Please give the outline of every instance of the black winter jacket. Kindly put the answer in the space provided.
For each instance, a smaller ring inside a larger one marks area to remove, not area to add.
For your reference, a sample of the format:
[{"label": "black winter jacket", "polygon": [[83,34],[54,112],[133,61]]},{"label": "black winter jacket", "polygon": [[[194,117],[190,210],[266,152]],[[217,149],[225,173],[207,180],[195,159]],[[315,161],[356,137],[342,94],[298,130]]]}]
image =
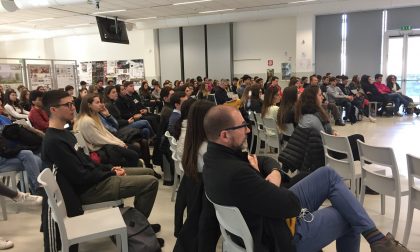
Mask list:
[{"label": "black winter jacket", "polygon": [[325,158],[322,141],[320,134],[316,129],[310,128],[303,128],[298,126],[295,129],[287,144],[286,148],[281,152],[279,156],[279,160],[283,165],[282,169],[285,171],[290,171],[294,172],[296,170],[308,172],[311,172],[325,165]]}]

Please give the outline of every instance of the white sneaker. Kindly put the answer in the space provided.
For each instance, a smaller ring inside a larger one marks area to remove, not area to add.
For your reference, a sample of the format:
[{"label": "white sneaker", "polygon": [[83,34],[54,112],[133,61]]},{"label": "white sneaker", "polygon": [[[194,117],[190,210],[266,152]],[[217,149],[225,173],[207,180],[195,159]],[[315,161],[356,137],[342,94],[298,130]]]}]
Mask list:
[{"label": "white sneaker", "polygon": [[13,242],[11,241],[0,237],[0,250],[3,250],[11,248],[14,246]]},{"label": "white sneaker", "polygon": [[32,195],[28,193],[26,193],[18,192],[18,196],[13,199],[15,201],[19,203],[27,203],[33,205],[41,205],[42,203],[42,199],[44,199],[40,196]]},{"label": "white sneaker", "polygon": [[371,116],[368,117],[368,118],[370,122],[375,123],[376,123],[376,119]]}]

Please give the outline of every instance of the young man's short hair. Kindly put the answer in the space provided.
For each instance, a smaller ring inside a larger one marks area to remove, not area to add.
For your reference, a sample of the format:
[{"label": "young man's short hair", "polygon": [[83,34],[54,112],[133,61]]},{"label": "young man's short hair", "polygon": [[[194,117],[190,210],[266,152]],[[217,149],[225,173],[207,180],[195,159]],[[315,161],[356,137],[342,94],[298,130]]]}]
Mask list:
[{"label": "young man's short hair", "polygon": [[170,100],[170,103],[174,108],[176,103],[180,104],[181,102],[181,98],[186,96],[185,92],[183,91],[179,91],[175,92],[171,97]]},{"label": "young man's short hair", "polygon": [[272,82],[276,80],[279,80],[279,77],[275,76],[272,76],[271,80]]},{"label": "young man's short hair", "polygon": [[169,96],[170,92],[172,89],[171,87],[167,86],[165,88],[164,86],[161,90],[160,95],[160,97],[163,101],[163,98]]},{"label": "young man's short hair", "polygon": [[74,87],[71,85],[67,85],[64,90],[67,92],[67,91],[74,90]]},{"label": "young man's short hair", "polygon": [[247,75],[243,75],[242,79],[243,81],[247,80],[251,80],[252,79],[251,76]]},{"label": "young man's short hair", "polygon": [[375,74],[374,78],[377,79],[381,77],[383,77],[383,75],[381,74]]},{"label": "young man's short hair", "polygon": [[87,85],[86,81],[80,81],[80,85]]},{"label": "young man's short hair", "polygon": [[134,83],[132,82],[134,81],[125,81],[123,84],[124,87],[126,87]]},{"label": "young man's short hair", "polygon": [[38,91],[39,90],[34,90],[30,92],[30,94],[29,101],[32,106],[32,102],[36,100],[39,97],[43,98],[42,97],[44,96],[44,92]]},{"label": "young man's short hair", "polygon": [[53,90],[45,93],[43,97],[43,103],[44,109],[48,114],[50,117],[50,108],[56,106],[60,104],[60,100],[62,99],[70,96],[68,93],[63,90]]}]

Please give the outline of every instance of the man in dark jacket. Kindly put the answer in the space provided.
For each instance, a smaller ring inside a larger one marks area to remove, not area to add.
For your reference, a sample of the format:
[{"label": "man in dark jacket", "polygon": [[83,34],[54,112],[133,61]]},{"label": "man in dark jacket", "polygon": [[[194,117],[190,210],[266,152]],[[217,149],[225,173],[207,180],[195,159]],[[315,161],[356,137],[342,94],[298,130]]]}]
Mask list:
[{"label": "man in dark jacket", "polygon": [[[281,186],[281,176],[278,163],[273,159],[266,157],[255,157],[242,152],[249,130],[240,112],[234,108],[225,106],[217,106],[210,109],[204,120],[204,128],[209,142],[207,152],[204,157],[203,181],[205,190],[209,198],[214,202],[221,205],[238,207],[243,216],[251,233],[254,244],[254,251],[318,251],[336,239],[338,250],[345,247],[347,251],[360,251],[360,233],[364,236],[371,245],[372,251],[409,251],[394,240],[391,235],[384,236],[376,227],[359,202],[349,190],[337,173],[329,167],[321,167],[293,186],[288,190]],[[331,201],[332,207],[318,209],[327,198]]]}]

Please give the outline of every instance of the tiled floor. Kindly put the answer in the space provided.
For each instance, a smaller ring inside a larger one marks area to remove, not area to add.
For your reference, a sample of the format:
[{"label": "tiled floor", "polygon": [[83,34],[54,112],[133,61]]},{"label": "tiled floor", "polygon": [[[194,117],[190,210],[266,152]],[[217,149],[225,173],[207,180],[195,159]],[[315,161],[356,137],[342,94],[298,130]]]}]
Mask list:
[{"label": "tiled floor", "polygon": [[[348,125],[336,128],[340,135],[348,135],[358,133],[364,134],[367,143],[378,145],[393,147],[395,152],[400,170],[401,174],[407,174],[405,154],[411,153],[420,157],[420,117],[410,117],[406,116],[401,118],[379,118],[376,124],[365,121],[352,125]],[[39,231],[40,219],[40,208],[36,207],[20,206],[18,215],[15,213],[16,205],[9,201],[8,210],[8,215],[9,219],[6,221],[0,221],[0,236],[6,237],[15,242],[15,247],[8,251],[29,251],[34,252],[43,251],[42,236]],[[173,234],[173,223],[174,203],[170,202],[171,188],[163,186],[161,186],[156,200],[156,203],[149,220],[153,223],[160,223],[162,226],[162,230],[158,235],[166,240],[166,244],[162,251],[167,252],[172,251],[175,241]],[[380,203],[379,196],[374,196],[368,195],[365,202],[365,208],[380,230],[386,232],[390,231],[392,226],[394,207],[394,200],[387,197],[386,206],[386,213],[384,216],[380,215]],[[80,251],[117,251],[108,238],[83,244],[82,243]],[[420,231],[416,228],[420,223],[420,212],[415,212],[413,227],[408,247],[414,251],[420,251]],[[403,197],[397,239],[402,240],[406,219],[407,197]],[[370,251],[368,244],[362,238],[361,251]],[[327,252],[335,251],[334,243],[323,250]],[[125,202],[130,205],[130,199]]]}]

